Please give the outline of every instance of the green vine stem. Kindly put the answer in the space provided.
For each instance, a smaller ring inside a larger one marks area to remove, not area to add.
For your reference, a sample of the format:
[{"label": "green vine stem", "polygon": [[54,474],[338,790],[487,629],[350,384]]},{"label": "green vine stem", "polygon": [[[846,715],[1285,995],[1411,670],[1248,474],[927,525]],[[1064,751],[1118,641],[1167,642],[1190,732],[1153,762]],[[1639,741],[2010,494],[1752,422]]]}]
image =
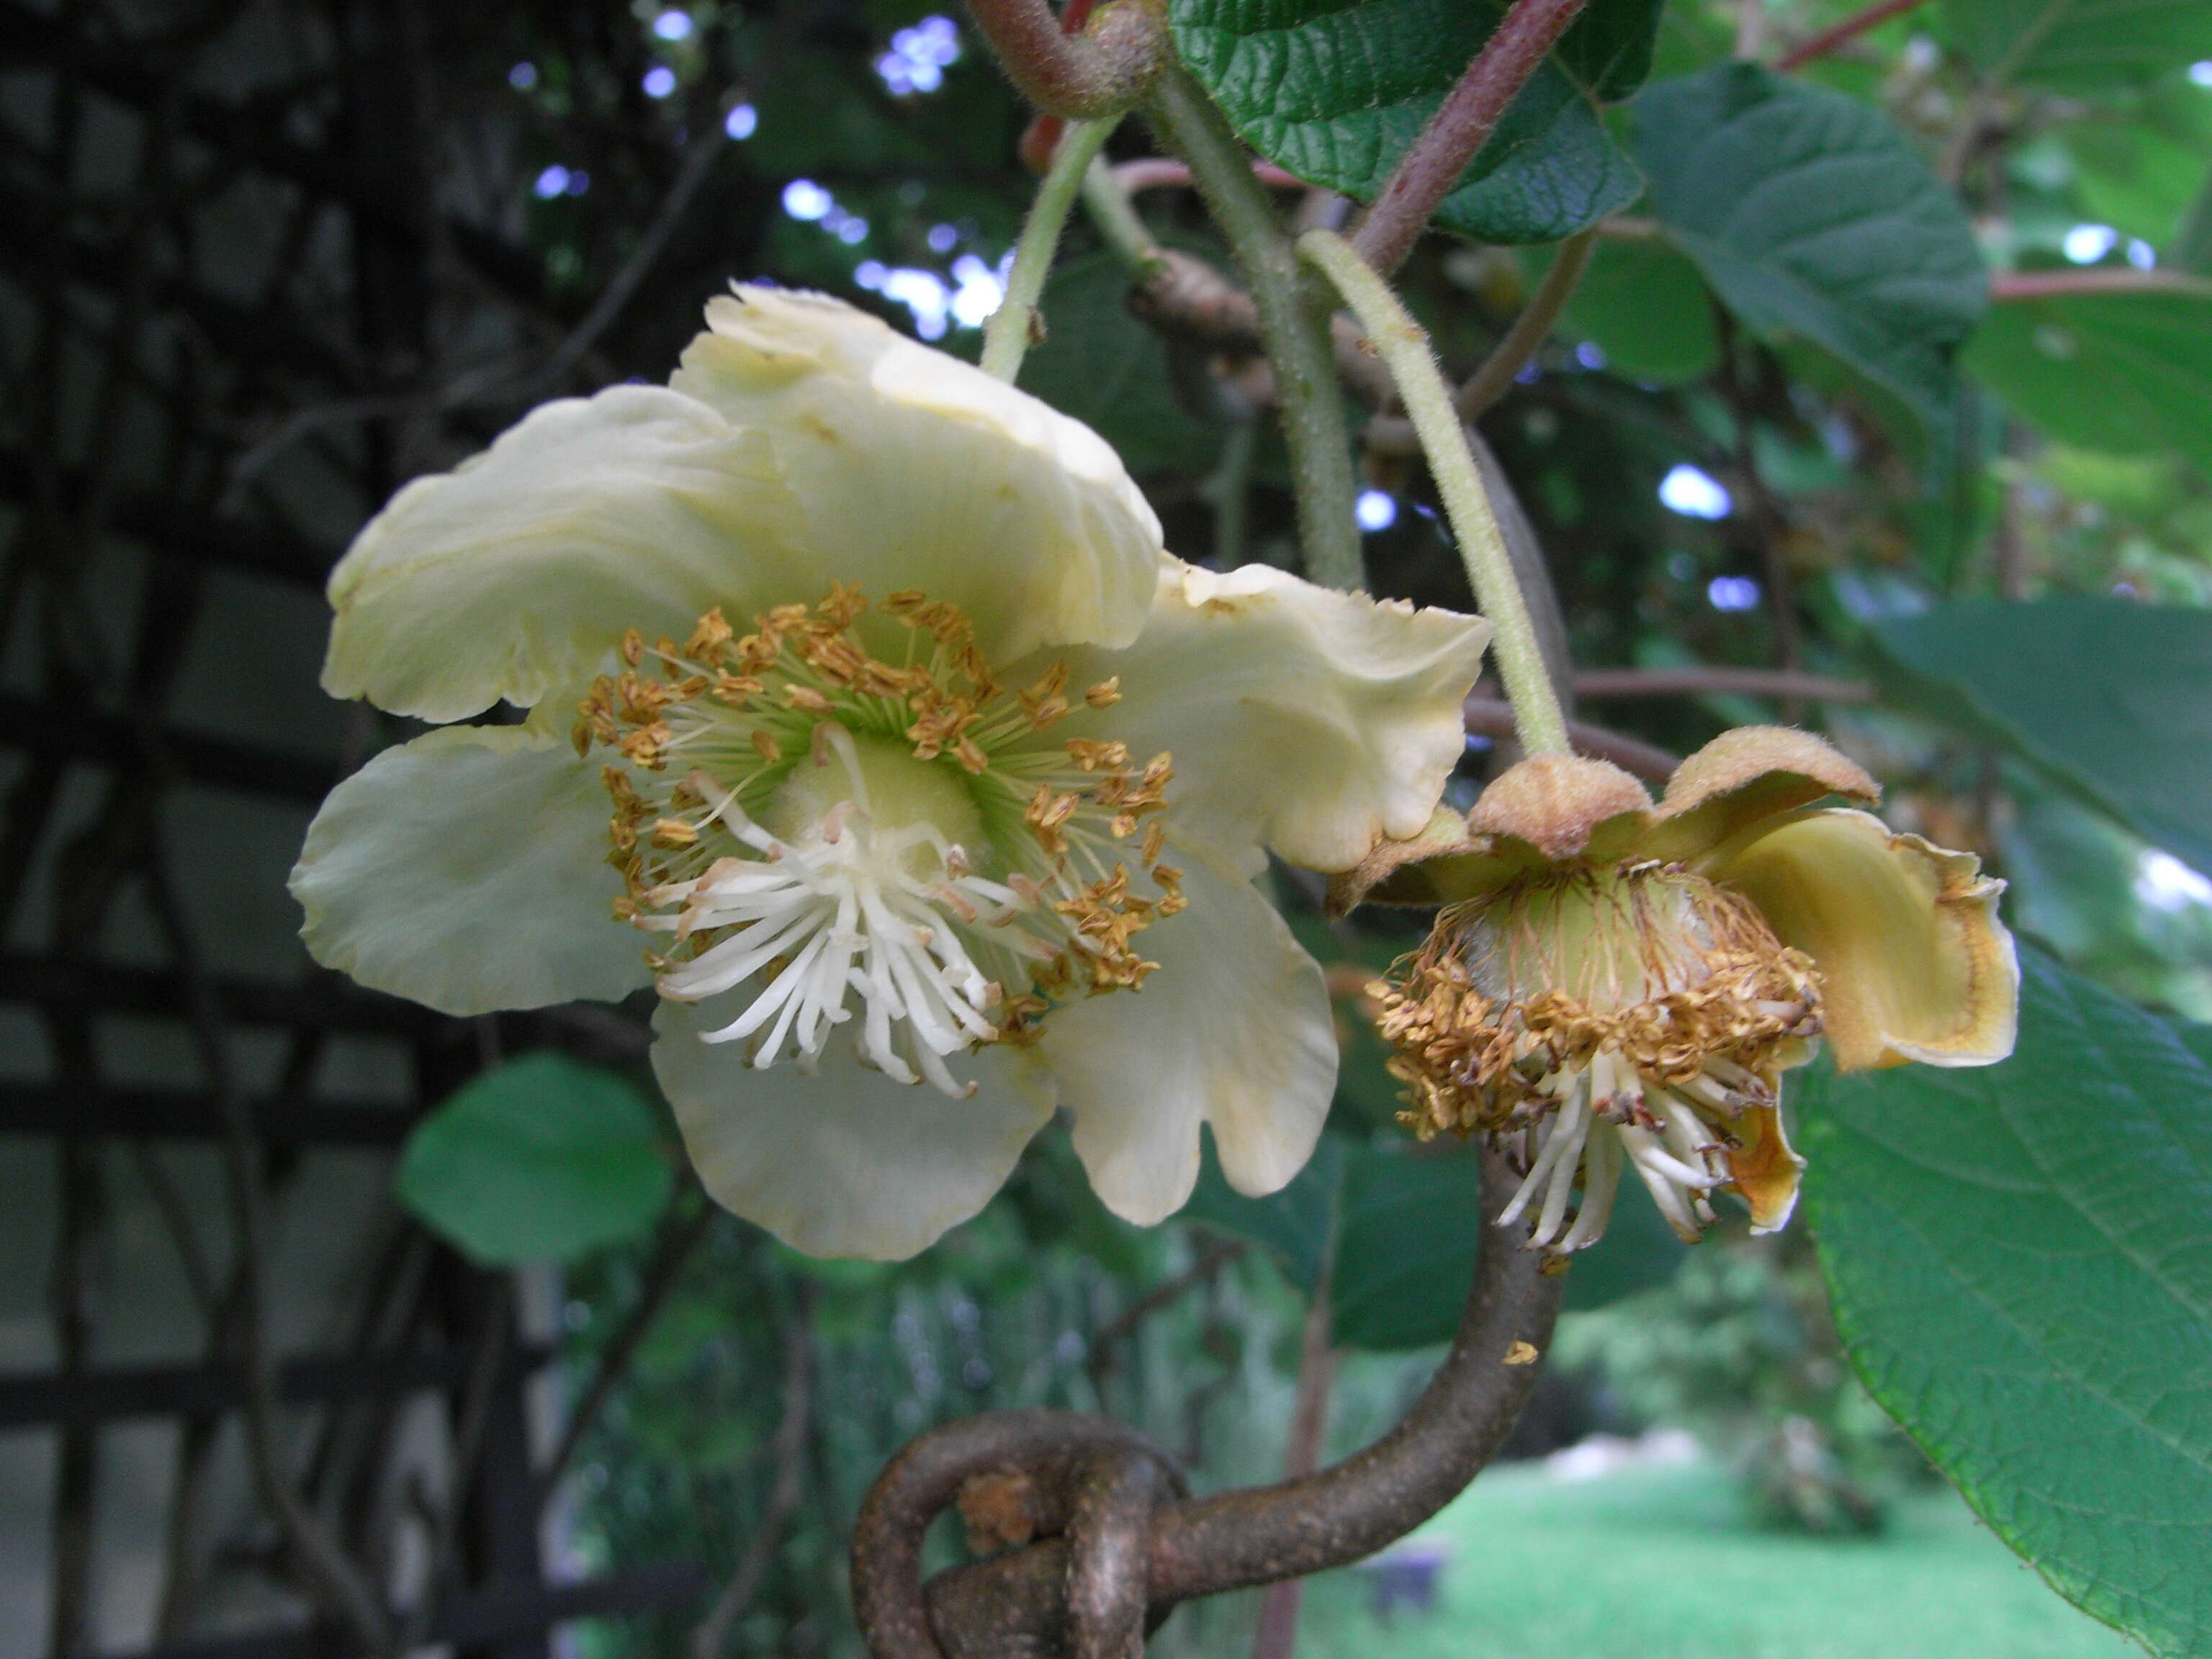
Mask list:
[{"label": "green vine stem", "polygon": [[1493,351],[1456,393],[1455,402],[1462,421],[1474,422],[1506,392],[1548,336],[1589,263],[1597,235],[1594,228],[1571,235],[1559,245],[1553,262],[1536,289]]},{"label": "green vine stem", "polygon": [[1188,162],[1196,185],[1249,287],[1276,386],[1276,399],[1292,471],[1305,574],[1318,583],[1348,591],[1364,586],[1365,574],[1356,520],[1350,439],[1324,313],[1306,304],[1297,253],[1279,228],[1266,189],[1254,176],[1249,159],[1220,112],[1181,66],[1170,65],[1154,84],[1146,112],[1172,147]]},{"label": "green vine stem", "polygon": [[1393,377],[1437,483],[1479,605],[1495,629],[1492,649],[1514,712],[1521,744],[1528,755],[1571,753],[1564,716],[1553,690],[1531,617],[1452,398],[1422,330],[1384,280],[1342,238],[1328,230],[1314,230],[1298,239],[1297,252],[1328,276],[1358,319]]},{"label": "green vine stem", "polygon": [[1082,198],[1091,223],[1127,273],[1137,282],[1147,281],[1167,264],[1164,251],[1136,211],[1129,196],[1103,157],[1094,158],[1085,172],[1081,185]]},{"label": "green vine stem", "polygon": [[1003,301],[987,322],[981,358],[983,371],[1012,384],[1036,330],[1037,304],[1063,229],[1087,171],[1118,122],[1118,116],[1098,120],[1071,123],[1035,198],[1018,242]]}]

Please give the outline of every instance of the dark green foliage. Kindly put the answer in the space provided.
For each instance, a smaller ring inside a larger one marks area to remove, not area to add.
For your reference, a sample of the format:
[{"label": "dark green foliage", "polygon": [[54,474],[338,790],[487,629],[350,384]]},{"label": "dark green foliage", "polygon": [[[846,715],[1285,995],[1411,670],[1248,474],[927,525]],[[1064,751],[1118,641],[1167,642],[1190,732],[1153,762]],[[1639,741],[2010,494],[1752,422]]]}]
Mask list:
[{"label": "dark green foliage", "polygon": [[1991,80],[2040,83],[2069,93],[2097,93],[2145,81],[2185,65],[2212,57],[2212,14],[2193,0],[1944,0],[1943,20],[1952,40],[1977,70]]},{"label": "dark green foliage", "polygon": [[2212,1256],[2203,1219],[2212,1207],[2212,1069],[2170,1027],[2034,953],[2027,954],[2020,1050],[2006,1065],[1982,1071],[1904,1070],[1832,1082],[1808,1115],[1808,1196],[1840,1328],[1869,1388],[1997,1530],[2072,1601],[2138,1636],[2160,1656],[2203,1655],[2212,1643],[2212,1420],[2203,1408],[2203,1349],[2212,1316]]},{"label": "dark green foliage", "polygon": [[2212,426],[2205,414],[2212,405],[2212,289],[2204,294],[2166,293],[2076,295],[2010,303],[1993,309],[1966,348],[1966,364],[2019,416],[2065,442],[2118,453],[2178,453],[2212,477]]},{"label": "dark green foliage", "polygon": [[[1499,9],[1461,0],[1343,0],[1322,7],[1285,0],[1176,0],[1170,9],[1176,41],[1186,59],[1252,147],[1302,178],[1370,198],[1497,23]],[[1640,185],[1635,168],[1608,137],[1589,98],[1565,72],[1548,65],[1523,89],[1437,215],[1439,225],[1492,242],[1528,243],[1553,241],[1633,201]],[[1645,72],[1654,6],[1619,1],[1594,11],[1571,59],[1603,95],[1620,96]]]},{"label": "dark green foliage", "polygon": [[2021,753],[2058,782],[2198,869],[2212,866],[2212,614],[2197,611],[2148,607],[2114,599],[2071,595],[2022,605],[1966,602],[1882,623],[1872,635],[1901,673],[1900,692]]},{"label": "dark green foliage", "polygon": [[1986,273],[1965,210],[1882,112],[1856,100],[1734,64],[1650,87],[1636,106],[1637,155],[1650,179],[1650,204],[1674,241],[1696,262],[1724,301],[1748,325],[1766,333],[1802,333],[1910,404],[1925,422],[1941,422],[1950,401],[1950,353],[1969,334],[1986,304]]}]

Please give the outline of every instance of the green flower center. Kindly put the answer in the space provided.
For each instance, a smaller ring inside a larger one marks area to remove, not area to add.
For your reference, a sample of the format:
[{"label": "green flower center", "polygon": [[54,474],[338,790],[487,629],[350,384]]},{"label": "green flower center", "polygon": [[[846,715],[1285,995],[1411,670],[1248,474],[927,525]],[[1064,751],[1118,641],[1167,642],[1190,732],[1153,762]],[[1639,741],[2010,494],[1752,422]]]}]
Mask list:
[{"label": "green flower center", "polygon": [[[669,952],[650,957],[662,994],[691,1002],[748,985],[754,992],[744,1011],[704,1041],[748,1041],[751,1064],[817,1060],[836,1029],[860,1018],[854,1042],[860,1059],[897,1079],[968,1094],[945,1067],[945,1057],[983,1042],[1033,1041],[1037,1023],[1060,999],[1139,987],[1154,967],[1133,945],[1135,934],[1182,908],[1178,871],[1163,861],[1168,755],[1138,765],[1121,742],[1048,736],[1070,712],[1066,665],[1055,662],[1026,688],[1001,687],[958,611],[916,593],[896,594],[872,608],[857,591],[838,587],[816,606],[778,606],[742,636],[710,610],[685,644],[625,636],[626,672],[601,678],[579,707],[578,752],[609,751],[602,775],[613,803],[611,859],[627,881],[618,917],[672,939]],[[1079,693],[1091,708],[1109,708],[1120,696],[1110,679]]]},{"label": "green flower center", "polygon": [[[1533,1217],[1532,1243],[1564,1252],[1584,1248],[1600,1237],[1624,1168],[1634,1168],[1678,1234],[1692,1241],[1713,1218],[1709,1193],[1767,1176],[1778,1144],[1779,1073],[1808,1056],[1820,1028],[1818,981],[1809,959],[1783,945],[1744,897],[1674,866],[1642,863],[1608,868],[1572,866],[1545,871],[1445,910],[1424,950],[1402,965],[1383,991],[1382,1032],[1396,1050],[1391,1070],[1411,1087],[1411,1109],[1401,1118],[1425,1139],[1442,1130],[1484,1133],[1520,1156],[1527,1176],[1500,1224]],[[1583,1204],[1571,1217],[1568,1206],[1578,1186]]]}]

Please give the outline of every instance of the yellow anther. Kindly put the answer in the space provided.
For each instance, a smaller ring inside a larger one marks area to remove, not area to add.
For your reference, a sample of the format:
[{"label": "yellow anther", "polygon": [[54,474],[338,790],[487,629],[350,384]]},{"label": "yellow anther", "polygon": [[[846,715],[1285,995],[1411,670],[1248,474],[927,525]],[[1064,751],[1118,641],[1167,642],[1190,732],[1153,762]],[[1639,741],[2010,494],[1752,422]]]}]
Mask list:
[{"label": "yellow anther", "polygon": [[684,650],[683,655],[712,666],[719,665],[719,656],[734,638],[734,631],[725,617],[721,608],[718,605],[710,609],[700,617]]},{"label": "yellow anther", "polygon": [[1066,741],[1063,746],[1083,771],[1092,772],[1105,769],[1127,767],[1133,763],[1125,743],[1073,738]]},{"label": "yellow anther", "polygon": [[840,629],[847,628],[868,608],[868,603],[861,589],[856,586],[848,586],[833,580],[830,593],[817,604],[817,609],[825,618]]}]

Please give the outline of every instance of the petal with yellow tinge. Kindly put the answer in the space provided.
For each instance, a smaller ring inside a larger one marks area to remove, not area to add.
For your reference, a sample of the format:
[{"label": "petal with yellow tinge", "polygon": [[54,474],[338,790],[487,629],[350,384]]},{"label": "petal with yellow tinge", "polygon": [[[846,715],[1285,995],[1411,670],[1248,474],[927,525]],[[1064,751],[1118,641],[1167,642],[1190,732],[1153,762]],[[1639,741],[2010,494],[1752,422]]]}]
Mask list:
[{"label": "petal with yellow tinge", "polygon": [[1893,834],[1876,817],[1853,809],[1826,809],[1792,816],[1734,849],[1712,872],[1713,879],[1742,892],[1757,905],[1780,940],[1810,955],[1822,978],[1824,1032],[1842,1069],[1856,1070],[1919,1061],[1944,1066],[1990,1064],[2010,1053],[2016,1027],[2019,973],[2011,936],[1996,915],[2002,882],[1982,875],[1973,855],[1937,848],[1917,836]]}]

